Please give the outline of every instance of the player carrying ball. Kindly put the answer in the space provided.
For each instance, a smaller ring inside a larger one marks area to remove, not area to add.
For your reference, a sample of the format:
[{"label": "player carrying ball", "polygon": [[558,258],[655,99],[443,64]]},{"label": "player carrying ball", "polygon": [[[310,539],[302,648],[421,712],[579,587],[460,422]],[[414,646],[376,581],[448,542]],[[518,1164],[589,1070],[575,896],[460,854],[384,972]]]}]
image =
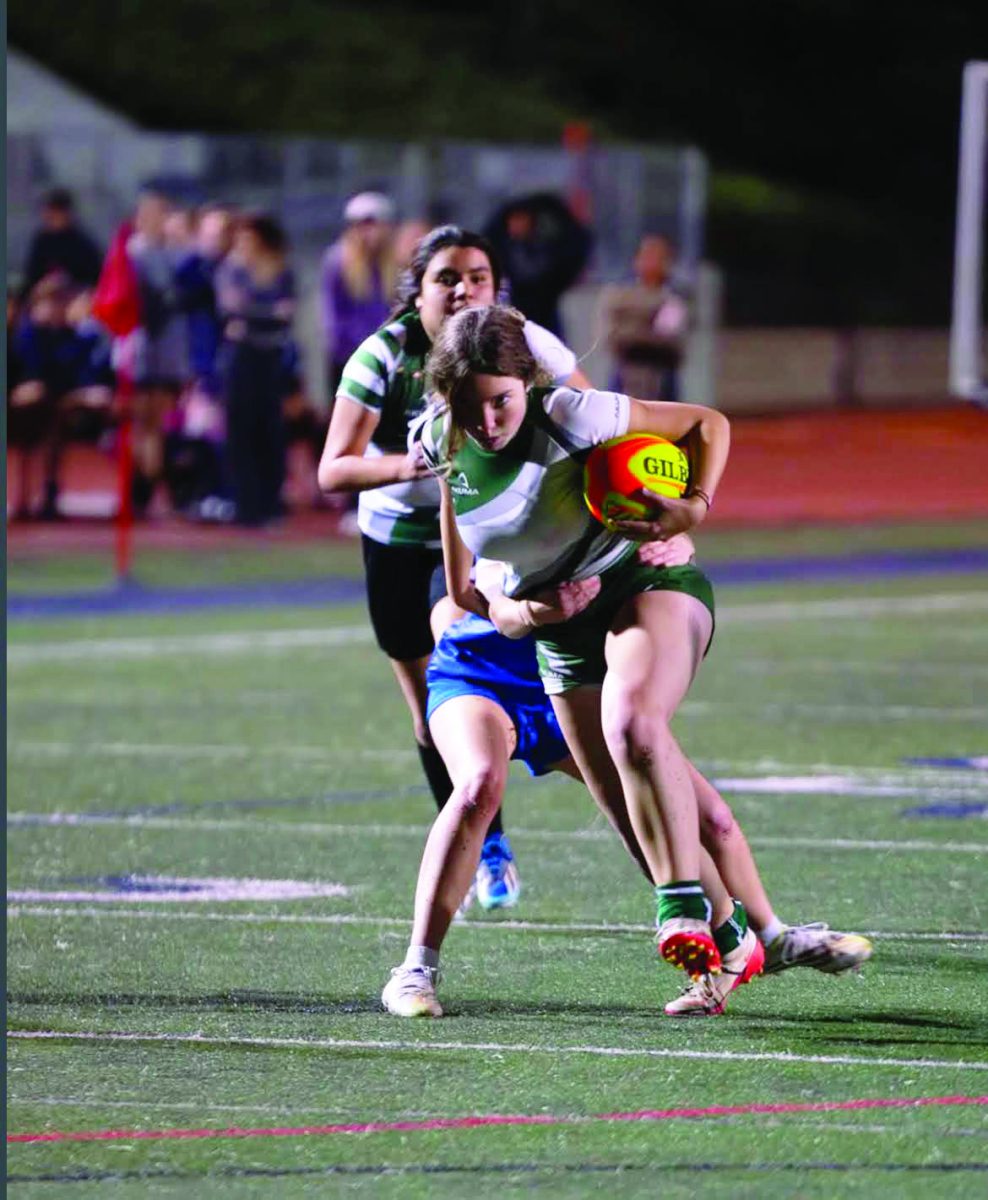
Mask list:
[{"label": "player carrying ball", "polygon": [[[659,569],[639,563],[635,541],[662,540],[695,527],[704,517],[727,461],[730,427],[720,412],[698,406],[643,402],[617,393],[538,387],[539,371],[523,336],[523,318],[509,309],[491,307],[467,310],[452,317],[440,332],[429,360],[429,381],[446,407],[422,429],[424,457],[443,482],[443,541],[450,595],[462,607],[488,612],[497,629],[511,638],[535,632],[541,678],[573,756],[596,802],[614,813],[623,807],[657,889],[659,953],[695,978],[719,971],[722,957],[710,929],[711,903],[702,883],[696,789],[669,725],[710,643],[713,631],[713,594],[708,580],[694,564]],[[655,499],[644,519],[619,523],[613,533],[589,517],[582,500],[583,458],[594,445],[632,431],[658,434],[676,443],[689,439],[695,447],[691,492],[682,500]],[[476,590],[470,582],[471,558],[477,557]]]}]

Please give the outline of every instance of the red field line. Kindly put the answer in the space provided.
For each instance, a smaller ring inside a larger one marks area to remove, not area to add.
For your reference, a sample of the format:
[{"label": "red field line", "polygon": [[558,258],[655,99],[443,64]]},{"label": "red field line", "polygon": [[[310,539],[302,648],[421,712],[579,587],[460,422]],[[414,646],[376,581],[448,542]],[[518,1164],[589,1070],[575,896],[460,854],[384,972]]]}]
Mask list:
[{"label": "red field line", "polygon": [[8,1134],[8,1143],[40,1143],[86,1141],[221,1139],[308,1136],[449,1130],[502,1126],[543,1126],[600,1122],[652,1122],[677,1119],[693,1119],[730,1116],[796,1114],[872,1109],[898,1109],[943,1106],[988,1106],[988,1096],[943,1096],[916,1098],[865,1098],[842,1101],[809,1103],[753,1104],[691,1108],[652,1109],[587,1115],[553,1114],[483,1115],[408,1121],[260,1128],[205,1128],[193,1129],[60,1131]]}]

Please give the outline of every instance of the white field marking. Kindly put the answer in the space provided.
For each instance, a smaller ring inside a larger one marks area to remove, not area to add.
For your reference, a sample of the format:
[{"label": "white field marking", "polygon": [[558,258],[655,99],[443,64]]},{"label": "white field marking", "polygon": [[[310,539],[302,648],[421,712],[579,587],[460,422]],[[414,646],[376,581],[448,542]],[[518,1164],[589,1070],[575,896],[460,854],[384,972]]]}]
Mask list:
[{"label": "white field marking", "polygon": [[684,1049],[636,1048],[584,1045],[561,1045],[427,1041],[281,1038],[267,1037],[226,1037],[171,1033],[79,1032],[7,1030],[8,1038],[28,1041],[39,1040],[107,1042],[174,1043],[216,1047],[254,1046],[277,1049],[284,1048],[379,1050],[383,1051],[472,1052],[563,1055],[574,1054],[608,1057],[700,1060],[711,1061],[760,1061],[787,1064],[807,1064],[949,1070],[969,1070],[988,1071],[988,1062],[957,1061],[932,1059],[885,1058],[845,1055],[809,1055],[784,1052],[701,1051]]},{"label": "white field marking", "polygon": [[[138,920],[201,921],[225,923],[360,926],[408,929],[412,918],[343,914],[256,913],[71,907],[67,908],[11,903],[7,911],[8,920],[29,916]],[[654,934],[654,925],[625,923],[563,923],[500,919],[478,920],[468,918],[455,923],[457,929],[538,933],[611,934]],[[988,932],[946,932],[942,933],[870,930],[860,935],[880,941],[937,942],[976,945],[988,942]]]},{"label": "white field marking", "polygon": [[745,714],[754,719],[776,716],[790,716],[831,717],[839,720],[871,721],[879,723],[891,720],[961,721],[984,722],[988,717],[988,710],[982,706],[961,707],[947,706],[920,706],[897,704],[869,704],[753,703],[747,698],[736,701],[686,701],[677,709],[676,717],[701,717],[737,712],[743,707]]},{"label": "white field marking", "polygon": [[[852,775],[799,775],[795,776],[770,776],[759,778],[731,777],[717,777],[712,781],[718,789],[726,793],[851,796],[878,797],[887,796],[943,798],[947,796],[958,799],[982,798],[988,801],[988,788],[973,778],[971,784],[941,788],[927,784],[917,785],[904,783],[901,776],[891,782],[864,782]],[[955,773],[950,779],[956,783],[958,777]]]},{"label": "white field marking", "polygon": [[[988,756],[971,758],[971,769],[910,765],[897,768],[821,763],[799,764],[768,758],[753,760],[720,760],[703,765],[705,773],[716,776],[715,785],[726,790],[761,792],[816,793],[815,780],[822,791],[859,795],[910,795],[922,784],[922,794],[937,798],[977,798],[988,793],[988,779],[982,779],[977,772],[988,772]],[[247,757],[254,754],[334,761],[340,758],[403,762],[417,758],[415,752],[398,748],[356,749],[282,745],[260,746],[243,743],[185,743],[14,741],[8,745],[8,756],[71,757],[77,756],[202,758]],[[763,778],[740,777],[725,779],[721,772],[785,772],[780,786]]]},{"label": "white field marking", "polygon": [[417,759],[417,753],[400,749],[334,749],[316,746],[194,743],[165,743],[109,742],[15,741],[7,748],[10,757],[71,757],[87,756],[187,759],[243,759],[257,756],[272,757],[285,757],[323,762],[337,762],[341,760],[398,761]]},{"label": "white field marking", "polygon": [[[217,655],[336,647],[370,642],[373,634],[368,624],[330,628],[249,631],[187,635],[149,635],[144,637],[45,641],[8,645],[7,660],[11,667],[46,662],[127,659],[179,655]],[[988,609],[988,593],[971,592],[892,597],[870,597],[829,600],[780,601],[757,604],[721,604],[718,609],[718,623],[761,623],[786,620],[864,620],[898,616],[926,616],[931,613],[978,612]]]},{"label": "white field marking", "polygon": [[931,613],[966,612],[978,612],[988,609],[988,593],[981,591],[904,596],[845,598],[830,600],[776,601],[763,604],[726,604],[718,606],[717,623],[748,622],[771,622],[779,620],[815,620],[819,619],[856,620],[879,619],[889,616],[925,616]]},{"label": "white field marking", "polygon": [[372,629],[366,625],[328,628],[248,631],[186,635],[151,635],[143,637],[46,641],[8,645],[7,654],[8,665],[29,665],[37,663],[165,657],[184,655],[209,655],[252,654],[256,652],[317,649],[366,644],[372,640]]},{"label": "white field marking", "polygon": [[112,891],[109,884],[102,890],[75,890],[49,891],[34,889],[8,891],[7,897],[10,902],[75,903],[104,903],[139,902],[152,904],[251,901],[280,901],[315,898],[342,898],[351,896],[351,889],[341,884],[278,879],[234,878],[187,878],[155,876],[133,876],[127,887]]},{"label": "white field marking", "polygon": [[933,661],[883,662],[865,659],[829,659],[794,657],[776,658],[743,658],[726,656],[718,660],[717,669],[722,672],[734,672],[761,676],[770,673],[793,672],[799,673],[888,675],[896,678],[917,677],[988,678],[988,664]]},{"label": "white field marking", "polygon": [[151,1099],[133,1100],[110,1100],[101,1098],[55,1097],[23,1097],[8,1094],[7,1100],[8,1106],[14,1104],[44,1106],[98,1108],[134,1108],[142,1110],[187,1110],[211,1112],[256,1112],[277,1115],[291,1116],[301,1113],[325,1113],[344,1114],[350,1110],[340,1107],[329,1107],[320,1103],[310,1108],[292,1108],[259,1104],[255,1105],[215,1104],[204,1100],[190,1101],[156,1101]]},{"label": "white field marking", "polygon": [[[198,834],[202,832],[250,832],[265,836],[272,833],[336,837],[358,835],[379,837],[422,838],[428,830],[425,825],[319,823],[315,822],[275,822],[262,819],[208,819],[132,816],[88,817],[73,813],[52,813],[39,820],[37,813],[13,812],[8,815],[8,829],[134,827],[152,830],[175,830]],[[751,846],[764,848],[799,847],[853,851],[884,850],[981,854],[988,852],[988,843],[965,843],[918,840],[830,839],[811,837],[756,837],[748,838]],[[565,831],[513,828],[512,837],[554,842],[569,841],[613,841],[614,832],[602,825],[577,831]]]}]

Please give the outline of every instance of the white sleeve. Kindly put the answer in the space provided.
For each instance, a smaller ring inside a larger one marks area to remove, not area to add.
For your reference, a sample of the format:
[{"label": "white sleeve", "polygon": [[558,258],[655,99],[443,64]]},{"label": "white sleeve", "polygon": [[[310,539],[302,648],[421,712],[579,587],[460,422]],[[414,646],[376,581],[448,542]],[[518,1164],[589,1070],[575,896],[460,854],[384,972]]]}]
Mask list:
[{"label": "white sleeve", "polygon": [[547,329],[531,321],[526,321],[523,331],[530,350],[542,368],[548,372],[553,383],[561,384],[573,373],[577,365],[576,355],[558,337]]},{"label": "white sleeve", "polygon": [[443,467],[447,448],[448,425],[448,412],[437,403],[432,403],[410,423],[406,442],[408,450],[412,451],[419,442],[422,446],[426,463],[433,472],[437,473]]},{"label": "white sleeve", "polygon": [[474,582],[477,589],[489,602],[496,596],[505,593],[506,573],[506,565],[501,561],[479,558],[474,562]]},{"label": "white sleeve", "polygon": [[566,387],[554,389],[544,400],[546,415],[581,446],[592,446],[627,433],[630,420],[630,401],[628,396],[620,393],[590,389],[581,391]]}]

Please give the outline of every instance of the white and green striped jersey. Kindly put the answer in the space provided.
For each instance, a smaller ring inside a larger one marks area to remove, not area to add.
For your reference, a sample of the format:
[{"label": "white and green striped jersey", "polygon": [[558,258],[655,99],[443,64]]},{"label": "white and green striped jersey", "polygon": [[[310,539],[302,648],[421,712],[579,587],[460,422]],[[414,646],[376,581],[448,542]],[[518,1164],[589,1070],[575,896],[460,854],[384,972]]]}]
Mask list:
[{"label": "white and green striped jersey", "polygon": [[[381,416],[364,455],[406,454],[410,425],[425,409],[424,379],[425,361],[431,345],[416,314],[407,314],[381,327],[358,347],[347,363],[337,393]],[[437,547],[441,544],[438,521],[439,493],[437,481],[430,478],[386,485],[359,493],[358,527],[370,539],[386,544]],[[554,334],[531,322],[525,323],[525,337],[535,357],[556,382],[567,378],[577,366],[575,356]]]},{"label": "white and green striped jersey", "polygon": [[467,436],[452,457],[448,456],[449,413],[439,409],[419,430],[428,465],[445,477],[451,493],[458,532],[477,559],[477,586],[489,593],[493,586],[509,596],[523,596],[559,582],[596,575],[621,560],[633,547],[628,540],[611,533],[591,517],[583,499],[583,472],[586,456],[594,445],[628,432],[630,405],[628,397],[614,392],[562,388],[530,390],[525,420],[512,442],[497,452],[486,451]]}]

